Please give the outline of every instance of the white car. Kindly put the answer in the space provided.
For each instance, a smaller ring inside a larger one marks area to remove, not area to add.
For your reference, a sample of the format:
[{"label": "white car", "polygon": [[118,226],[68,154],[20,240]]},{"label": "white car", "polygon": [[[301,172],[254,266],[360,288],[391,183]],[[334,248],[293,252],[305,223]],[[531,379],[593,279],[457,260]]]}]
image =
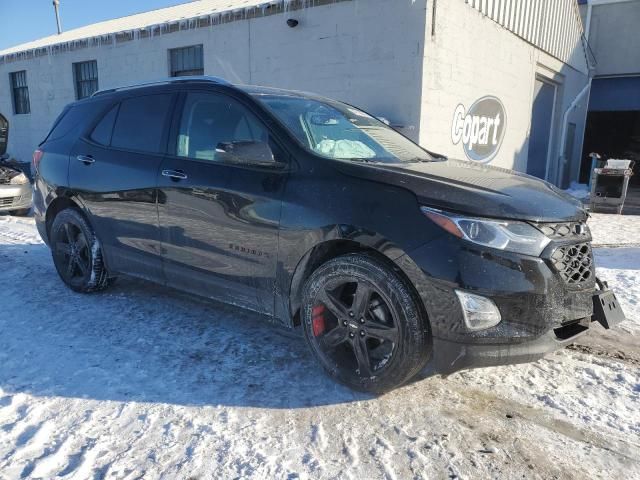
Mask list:
[{"label": "white car", "polygon": [[32,204],[32,186],[28,178],[16,162],[10,162],[0,157],[0,213],[5,212],[15,215],[28,215]]}]

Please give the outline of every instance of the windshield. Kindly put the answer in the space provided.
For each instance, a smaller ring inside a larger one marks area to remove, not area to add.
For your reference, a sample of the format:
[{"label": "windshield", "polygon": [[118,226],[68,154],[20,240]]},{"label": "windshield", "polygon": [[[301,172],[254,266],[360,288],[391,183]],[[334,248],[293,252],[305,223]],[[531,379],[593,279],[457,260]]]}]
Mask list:
[{"label": "windshield", "polygon": [[305,147],[322,156],[335,159],[387,163],[400,163],[432,160],[431,156],[423,149],[396,131],[377,119],[353,107],[338,102],[308,98],[291,95],[256,93],[255,97],[265,105],[294,135]]}]

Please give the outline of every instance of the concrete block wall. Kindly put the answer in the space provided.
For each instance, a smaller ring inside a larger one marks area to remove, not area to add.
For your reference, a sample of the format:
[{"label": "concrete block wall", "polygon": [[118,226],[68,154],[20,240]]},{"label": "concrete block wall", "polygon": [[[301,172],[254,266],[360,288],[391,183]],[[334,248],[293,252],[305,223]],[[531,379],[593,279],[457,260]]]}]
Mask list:
[{"label": "concrete block wall", "polygon": [[615,3],[593,6],[589,42],[597,61],[596,75],[640,75],[640,35],[639,31],[640,19],[640,0],[634,0],[621,3]]},{"label": "concrete block wall", "polygon": [[[560,151],[559,140],[562,116],[575,97],[588,82],[584,53],[577,49],[572,58],[576,59],[574,66],[566,65],[516,36],[462,1],[438,2],[435,23],[435,36],[432,36],[432,10],[428,9],[426,30],[421,121],[419,142],[426,147],[452,157],[465,158],[462,143],[455,145],[450,137],[455,108],[462,103],[467,109],[478,99],[487,95],[498,97],[505,107],[507,119],[505,135],[499,152],[491,162],[492,165],[526,171],[535,79],[537,74],[558,84],[550,157],[551,173],[555,172]],[[565,180],[577,178],[588,96],[579,107],[570,114],[570,123],[576,123],[577,137],[574,142],[575,146]],[[555,175],[550,175],[549,180],[555,182]]]},{"label": "concrete block wall", "polygon": [[[21,161],[27,161],[39,142],[43,139],[55,118],[66,104],[75,100],[75,94],[72,63],[97,59],[100,89],[168,77],[168,49],[200,43],[204,45],[204,74],[221,76],[233,82],[273,86],[316,92],[360,106],[374,114],[386,117],[394,123],[404,125],[406,133],[417,140],[420,131],[423,46],[425,36],[426,0],[404,0],[400,1],[372,0],[365,2],[356,0],[301,10],[265,17],[194,29],[99,47],[94,47],[0,65],[0,111],[10,122],[9,152]],[[31,114],[14,116],[9,81],[9,72],[26,70],[31,104]],[[286,18],[297,18],[301,24],[293,29],[286,25]]]}]

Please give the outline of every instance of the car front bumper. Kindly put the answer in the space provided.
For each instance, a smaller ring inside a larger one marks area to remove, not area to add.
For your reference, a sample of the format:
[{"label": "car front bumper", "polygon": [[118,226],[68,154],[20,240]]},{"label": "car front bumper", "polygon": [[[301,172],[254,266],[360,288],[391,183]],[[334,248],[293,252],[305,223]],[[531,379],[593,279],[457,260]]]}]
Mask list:
[{"label": "car front bumper", "polygon": [[32,187],[30,183],[19,185],[0,185],[0,212],[10,211],[30,208],[32,204]]},{"label": "car front bumper", "polygon": [[[578,285],[570,285],[558,274],[549,258],[530,257],[506,252],[482,250],[460,244],[433,242],[395,260],[398,266],[409,276],[424,304],[429,321],[433,340],[433,365],[437,373],[448,374],[463,369],[530,362],[571,343],[592,328],[594,320],[598,320],[605,325],[606,321],[594,315],[594,296],[599,294],[594,275],[591,279]],[[466,326],[461,305],[455,293],[457,289],[486,297],[494,302],[501,314],[501,323],[483,330],[472,331]]]}]

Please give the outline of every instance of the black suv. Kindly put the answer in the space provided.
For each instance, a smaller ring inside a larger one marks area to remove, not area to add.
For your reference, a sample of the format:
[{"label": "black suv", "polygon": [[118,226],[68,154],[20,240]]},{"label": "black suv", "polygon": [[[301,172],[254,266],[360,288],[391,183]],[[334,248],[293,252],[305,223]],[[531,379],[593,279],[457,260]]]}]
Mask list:
[{"label": "black suv", "polygon": [[435,371],[446,374],[464,368],[531,361],[574,340],[597,319],[606,326],[623,318],[613,294],[596,281],[585,211],[580,204],[551,185],[526,175],[431,154],[377,119],[355,107],[310,94],[249,86],[234,86],[214,77],[193,77],[103,91],[66,107],[34,155],[36,222],[41,235],[52,250],[54,264],[63,281],[76,292],[103,290],[116,275],[131,275],[261,312],[290,327],[302,326],[311,351],[328,373],[343,383],[360,390],[382,392],[410,380],[432,359]]}]

